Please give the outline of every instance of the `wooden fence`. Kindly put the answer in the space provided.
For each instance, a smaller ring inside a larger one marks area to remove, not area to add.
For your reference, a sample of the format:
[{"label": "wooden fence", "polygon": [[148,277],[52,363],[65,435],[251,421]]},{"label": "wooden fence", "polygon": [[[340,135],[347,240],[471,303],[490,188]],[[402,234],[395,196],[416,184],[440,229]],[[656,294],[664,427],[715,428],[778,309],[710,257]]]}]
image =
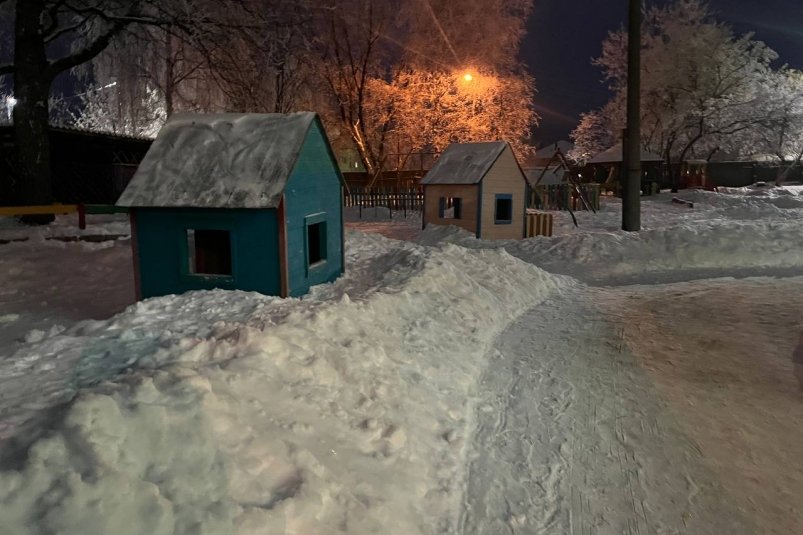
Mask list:
[{"label": "wooden fence", "polygon": [[539,213],[527,212],[525,220],[525,237],[529,238],[537,236],[552,236],[553,228],[553,215],[549,213]]},{"label": "wooden fence", "polygon": [[405,218],[408,211],[419,211],[423,210],[423,192],[418,188],[371,188],[373,189],[351,187],[344,195],[344,203],[346,207],[373,208],[380,207],[387,208],[390,212],[397,211],[401,211],[405,213]]},{"label": "wooden fence", "polygon": [[[556,184],[552,185],[541,185],[530,188],[530,197],[528,200],[528,208],[543,210],[566,210],[567,205],[573,211],[584,210],[586,209],[584,204],[571,184]],[[599,210],[600,204],[600,185],[595,183],[589,183],[579,185],[586,199],[594,210]]]}]

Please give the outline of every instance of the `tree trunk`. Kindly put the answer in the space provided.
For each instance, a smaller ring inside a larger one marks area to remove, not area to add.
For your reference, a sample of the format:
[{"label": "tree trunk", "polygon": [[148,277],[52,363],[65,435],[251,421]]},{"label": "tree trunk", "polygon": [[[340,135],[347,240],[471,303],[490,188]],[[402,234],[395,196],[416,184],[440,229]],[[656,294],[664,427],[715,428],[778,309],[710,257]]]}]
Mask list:
[{"label": "tree trunk", "polygon": [[175,71],[175,67],[176,59],[174,55],[173,44],[173,39],[169,32],[165,32],[165,55],[164,86],[165,108],[166,118],[170,118],[174,113]]},{"label": "tree trunk", "polygon": [[[703,138],[703,134],[699,132],[691,141],[687,143],[681,152],[679,157],[678,166],[672,172],[672,184],[671,193],[677,193],[679,189],[682,167],[688,153],[699,140]],[[700,131],[702,132],[702,127]]]},{"label": "tree trunk", "polygon": [[673,166],[670,161],[669,165],[670,181],[670,193],[679,193],[680,178],[680,174],[682,169],[682,162],[679,162],[677,165]]},{"label": "tree trunk", "polygon": [[14,123],[13,127],[16,151],[16,180],[12,198],[15,204],[27,205],[34,204],[49,204],[54,202],[50,163],[49,114],[48,100],[52,78],[46,56],[46,49],[41,26],[41,16],[44,9],[44,0],[26,0],[16,2],[14,95],[17,101],[13,115]]}]

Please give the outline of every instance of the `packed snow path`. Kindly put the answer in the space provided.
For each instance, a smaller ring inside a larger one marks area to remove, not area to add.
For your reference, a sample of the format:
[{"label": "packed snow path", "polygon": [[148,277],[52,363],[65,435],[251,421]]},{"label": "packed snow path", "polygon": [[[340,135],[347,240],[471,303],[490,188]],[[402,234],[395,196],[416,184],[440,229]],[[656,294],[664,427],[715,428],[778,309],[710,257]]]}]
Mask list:
[{"label": "packed snow path", "polygon": [[713,472],[705,465],[700,447],[687,438],[656,392],[656,387],[626,347],[621,318],[607,316],[595,305],[617,290],[578,288],[536,307],[512,324],[500,338],[494,356],[481,382],[475,437],[472,446],[464,509],[460,523],[463,534],[516,533],[589,534],[712,533],[759,533],[731,500]]}]

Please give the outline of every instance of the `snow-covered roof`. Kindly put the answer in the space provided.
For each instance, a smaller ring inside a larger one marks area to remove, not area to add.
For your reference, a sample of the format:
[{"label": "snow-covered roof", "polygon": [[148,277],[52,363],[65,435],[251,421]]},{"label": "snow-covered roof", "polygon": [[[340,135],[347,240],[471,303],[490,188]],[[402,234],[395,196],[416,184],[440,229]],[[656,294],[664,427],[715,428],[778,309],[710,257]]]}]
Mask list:
[{"label": "snow-covered roof", "polygon": [[423,184],[475,184],[481,181],[507,146],[507,142],[501,141],[492,142],[456,143],[451,143],[440,156],[421,182]]},{"label": "snow-covered roof", "polygon": [[[588,164],[609,163],[618,163],[623,161],[622,154],[623,151],[621,142],[616,144],[607,150],[596,155],[587,162]],[[642,148],[641,151],[641,162],[659,162],[663,160],[661,157]]]},{"label": "snow-covered roof", "polygon": [[536,151],[534,155],[534,159],[550,159],[555,153],[558,148],[564,155],[564,156],[574,149],[574,144],[568,141],[562,140],[546,146]]},{"label": "snow-covered roof", "polygon": [[289,114],[179,114],[167,122],[160,132],[117,204],[121,206],[140,207],[258,208],[274,208],[278,206],[286,184],[292,172],[310,126],[316,119],[316,113],[300,112]]}]

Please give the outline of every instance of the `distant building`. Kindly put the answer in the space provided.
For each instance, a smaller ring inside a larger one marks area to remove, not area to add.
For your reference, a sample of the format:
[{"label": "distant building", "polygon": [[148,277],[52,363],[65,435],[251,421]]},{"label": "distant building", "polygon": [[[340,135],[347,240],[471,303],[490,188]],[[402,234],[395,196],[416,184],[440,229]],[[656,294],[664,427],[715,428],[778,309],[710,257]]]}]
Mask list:
[{"label": "distant building", "polygon": [[[66,204],[113,204],[121,194],[152,143],[151,139],[139,138],[99,132],[57,127],[49,127],[51,183],[54,200]],[[0,126],[0,205],[14,202],[14,180],[8,180],[20,171],[13,158],[15,151],[15,140],[12,126]]]},{"label": "distant building", "polygon": [[484,239],[519,239],[524,237],[525,200],[527,193],[527,180],[509,144],[502,141],[495,142],[450,144],[420,183],[424,186],[424,205],[423,224],[457,225]]},{"label": "distant building", "polygon": [[[623,159],[623,143],[618,143],[608,149],[596,155],[586,162],[586,170],[583,174],[586,181],[601,183],[606,187],[618,190],[619,186],[620,170]],[[642,183],[652,182],[659,183],[661,179],[661,168],[664,161],[661,157],[642,148],[640,156],[642,167]]]},{"label": "distant building", "polygon": [[305,294],[312,285],[332,281],[343,273],[342,179],[318,115],[311,113],[265,114],[179,115],[170,120],[160,132],[117,204],[130,208],[137,289],[140,298],[211,288],[249,290],[269,295],[294,296]]}]

